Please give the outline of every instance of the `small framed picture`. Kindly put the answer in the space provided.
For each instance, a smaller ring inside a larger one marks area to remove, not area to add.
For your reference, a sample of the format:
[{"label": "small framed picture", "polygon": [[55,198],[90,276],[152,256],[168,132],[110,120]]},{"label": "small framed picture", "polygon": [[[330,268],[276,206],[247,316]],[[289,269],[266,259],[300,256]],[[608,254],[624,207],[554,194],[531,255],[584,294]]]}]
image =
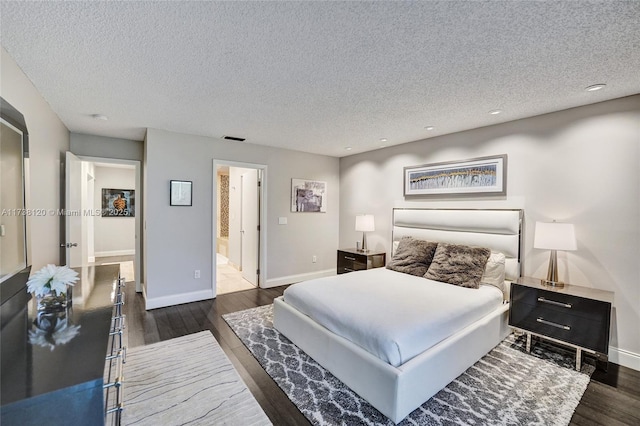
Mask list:
[{"label": "small framed picture", "polygon": [[131,189],[111,189],[103,188],[102,191],[101,217],[135,217],[135,190]]},{"label": "small framed picture", "polygon": [[327,209],[327,183],[323,181],[317,181],[305,179],[292,179],[291,212],[313,212],[326,213]]},{"label": "small framed picture", "polygon": [[192,206],[192,181],[170,180],[170,206]]}]

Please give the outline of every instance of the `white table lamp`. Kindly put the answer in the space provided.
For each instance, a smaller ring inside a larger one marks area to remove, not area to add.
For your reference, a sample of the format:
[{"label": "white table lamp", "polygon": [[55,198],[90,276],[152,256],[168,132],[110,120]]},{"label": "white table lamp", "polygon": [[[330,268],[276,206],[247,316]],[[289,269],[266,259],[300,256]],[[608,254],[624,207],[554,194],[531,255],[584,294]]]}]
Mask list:
[{"label": "white table lamp", "polygon": [[574,226],[568,223],[548,222],[536,222],[534,238],[534,248],[551,250],[547,276],[546,280],[542,280],[544,284],[557,287],[563,287],[564,283],[558,280],[557,250],[570,251],[577,249]]},{"label": "white table lamp", "polygon": [[362,215],[357,215],[355,223],[355,230],[363,232],[362,247],[362,251],[367,252],[368,250],[366,246],[366,232],[370,232],[375,230],[374,219],[373,215],[364,214]]}]

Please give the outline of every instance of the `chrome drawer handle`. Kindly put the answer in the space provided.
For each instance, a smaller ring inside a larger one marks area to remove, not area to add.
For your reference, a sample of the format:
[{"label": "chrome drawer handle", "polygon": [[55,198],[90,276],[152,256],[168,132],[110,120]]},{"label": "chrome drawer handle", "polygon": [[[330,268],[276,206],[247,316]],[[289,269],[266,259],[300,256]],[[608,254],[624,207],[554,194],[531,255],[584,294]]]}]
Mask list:
[{"label": "chrome drawer handle", "polygon": [[355,270],[348,268],[347,268],[346,267],[342,269],[345,271],[351,272],[355,271]]},{"label": "chrome drawer handle", "polygon": [[355,261],[356,259],[352,257],[345,256],[344,258],[347,260]]},{"label": "chrome drawer handle", "polygon": [[123,363],[125,362],[124,360],[126,356],[126,347],[121,347],[123,348],[118,349],[117,353],[106,357],[105,360],[111,360],[119,358],[121,358],[123,359]]},{"label": "chrome drawer handle", "polygon": [[572,308],[572,305],[568,303],[564,303],[551,300],[548,300],[543,297],[539,297],[536,299],[540,302],[541,302],[557,306],[559,306],[567,308]]},{"label": "chrome drawer handle", "polygon": [[123,377],[121,376],[115,378],[114,382],[107,383],[103,385],[103,389],[108,389],[112,387],[118,388],[123,385]]},{"label": "chrome drawer handle", "polygon": [[542,318],[537,318],[537,322],[539,322],[548,325],[566,330],[570,330],[571,329],[569,326],[565,325],[558,324],[550,321],[545,320]]},{"label": "chrome drawer handle", "polygon": [[122,403],[118,403],[117,405],[112,408],[108,409],[105,413],[105,414],[122,413],[120,412],[124,411],[124,404]]},{"label": "chrome drawer handle", "polygon": [[110,331],[109,336],[114,336],[118,335],[121,336],[123,335],[123,331],[124,327],[120,328],[117,328],[112,331]]}]

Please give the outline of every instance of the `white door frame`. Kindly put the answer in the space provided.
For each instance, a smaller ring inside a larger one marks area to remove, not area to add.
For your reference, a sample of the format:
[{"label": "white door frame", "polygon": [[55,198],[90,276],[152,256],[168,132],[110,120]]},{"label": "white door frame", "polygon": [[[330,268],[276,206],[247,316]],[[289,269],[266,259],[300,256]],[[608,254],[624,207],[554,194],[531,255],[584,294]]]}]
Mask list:
[{"label": "white door frame", "polygon": [[141,268],[142,228],[141,229],[142,221],[142,209],[145,209],[142,205],[141,188],[142,190],[141,177],[141,161],[137,160],[131,160],[108,158],[85,156],[77,156],[82,161],[113,164],[120,164],[133,165],[135,168],[135,189],[137,192],[135,222],[135,251],[134,260],[135,282],[136,292],[142,292],[142,284],[141,279],[144,274]]},{"label": "white door frame", "polygon": [[266,280],[266,255],[267,233],[266,207],[267,205],[267,165],[254,163],[250,163],[218,159],[213,159],[212,206],[212,238],[211,242],[212,256],[212,291],[215,298],[217,294],[216,270],[217,268],[216,255],[217,227],[217,203],[218,193],[217,186],[217,168],[220,166],[255,169],[262,172],[261,183],[259,190],[260,197],[259,212],[260,223],[259,240],[259,254],[258,267],[260,271],[258,275],[259,285],[260,288],[265,288]]}]

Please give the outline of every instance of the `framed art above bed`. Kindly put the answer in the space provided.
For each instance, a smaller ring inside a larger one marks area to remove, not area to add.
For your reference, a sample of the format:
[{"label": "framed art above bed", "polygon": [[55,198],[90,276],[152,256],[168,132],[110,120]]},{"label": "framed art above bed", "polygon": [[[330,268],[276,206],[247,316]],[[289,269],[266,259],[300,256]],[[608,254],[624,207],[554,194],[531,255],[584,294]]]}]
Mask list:
[{"label": "framed art above bed", "polygon": [[507,154],[495,156],[481,157],[467,160],[436,163],[404,167],[404,196],[438,197],[481,196],[506,196],[507,170]]}]

